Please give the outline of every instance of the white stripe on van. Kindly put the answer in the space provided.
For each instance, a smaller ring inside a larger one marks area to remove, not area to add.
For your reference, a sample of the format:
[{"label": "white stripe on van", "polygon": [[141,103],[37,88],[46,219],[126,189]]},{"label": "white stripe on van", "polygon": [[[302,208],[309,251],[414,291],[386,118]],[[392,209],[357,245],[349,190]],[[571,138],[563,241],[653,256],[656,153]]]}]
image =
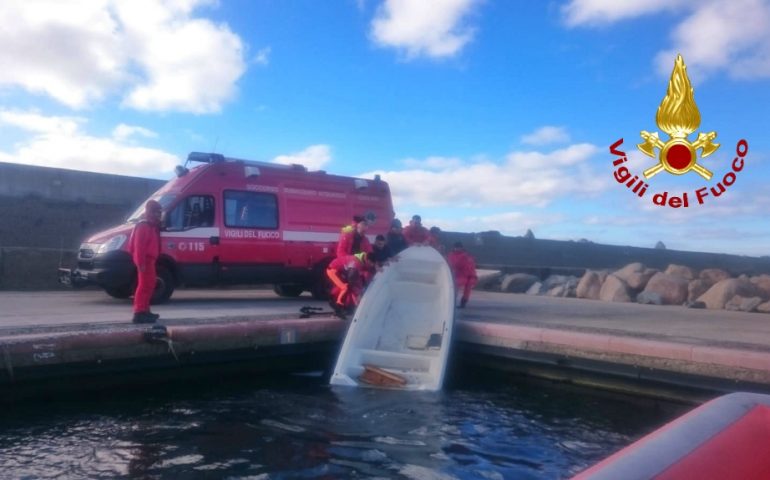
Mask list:
[{"label": "white stripe on van", "polygon": [[[327,242],[337,242],[340,237],[339,233],[312,232],[308,231],[283,231],[283,239],[287,241],[304,241]],[[374,243],[376,236],[377,235],[367,235],[367,237],[371,243]]]},{"label": "white stripe on van", "polygon": [[[339,240],[339,233],[303,231],[283,231],[283,240],[288,241],[300,241],[323,242],[333,243]],[[200,227],[182,231],[167,231],[161,232],[161,237],[186,238],[207,238],[216,236],[220,236],[220,229],[217,227]],[[374,242],[376,235],[366,235],[370,242]]]},{"label": "white stripe on van", "polygon": [[326,242],[336,242],[339,238],[339,233],[318,232],[304,231],[283,231],[283,239],[286,241],[303,241]]},{"label": "white stripe on van", "polygon": [[161,237],[186,238],[206,238],[218,236],[220,235],[220,229],[217,227],[200,227],[182,231],[165,231],[161,232]]}]

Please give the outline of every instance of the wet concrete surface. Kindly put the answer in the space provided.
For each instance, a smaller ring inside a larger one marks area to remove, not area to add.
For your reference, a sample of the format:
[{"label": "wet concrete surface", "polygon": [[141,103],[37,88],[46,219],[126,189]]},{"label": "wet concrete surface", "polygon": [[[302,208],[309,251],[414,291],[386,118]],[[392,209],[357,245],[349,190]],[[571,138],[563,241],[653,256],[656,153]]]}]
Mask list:
[{"label": "wet concrete surface", "polygon": [[[74,291],[16,292],[0,292],[0,335],[6,335],[21,331],[60,329],[69,330],[104,326],[129,325],[133,314],[131,300],[115,299],[98,290],[78,290]],[[255,319],[297,318],[301,307],[307,305],[317,307],[328,307],[327,303],[314,300],[307,294],[297,298],[281,298],[270,289],[241,289],[237,290],[191,289],[176,291],[168,303],[151,307],[153,311],[161,315],[160,324],[171,324],[244,318]]]}]

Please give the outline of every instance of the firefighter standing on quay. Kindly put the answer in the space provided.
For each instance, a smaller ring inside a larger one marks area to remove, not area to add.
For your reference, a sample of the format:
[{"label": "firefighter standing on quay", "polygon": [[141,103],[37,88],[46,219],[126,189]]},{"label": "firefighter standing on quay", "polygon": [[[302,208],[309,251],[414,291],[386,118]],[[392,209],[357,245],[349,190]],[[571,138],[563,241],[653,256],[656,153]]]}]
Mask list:
[{"label": "firefighter standing on quay", "polygon": [[429,230],[422,225],[420,215],[414,215],[410,221],[408,226],[403,229],[403,235],[408,246],[417,245],[430,245],[431,237]]},{"label": "firefighter standing on quay", "polygon": [[398,219],[392,219],[391,226],[387,234],[386,241],[386,245],[394,256],[404,250],[408,247],[406,240],[403,234],[402,225],[401,221]]},{"label": "firefighter standing on quay", "polygon": [[475,262],[472,256],[465,251],[461,242],[455,242],[452,251],[448,254],[447,259],[455,280],[457,292],[462,292],[459,308],[464,308],[469,300],[471,291],[478,281],[476,270]]},{"label": "firefighter standing on quay", "polygon": [[133,323],[155,323],[160,315],[150,312],[150,301],[156,285],[156,264],[160,251],[160,226],[162,211],[161,205],[156,200],[148,200],[145,206],[144,220],[136,224],[130,236],[128,248],[137,270],[137,287],[134,295],[133,310]]}]

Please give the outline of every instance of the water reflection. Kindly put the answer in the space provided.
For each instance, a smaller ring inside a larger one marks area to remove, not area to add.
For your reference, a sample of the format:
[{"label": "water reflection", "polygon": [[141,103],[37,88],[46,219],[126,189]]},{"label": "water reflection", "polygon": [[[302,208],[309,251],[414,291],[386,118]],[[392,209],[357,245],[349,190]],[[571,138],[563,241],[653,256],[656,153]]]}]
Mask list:
[{"label": "water reflection", "polygon": [[320,378],[292,376],[248,381],[220,382],[212,389],[212,380],[189,385],[61,401],[50,404],[15,405],[0,415],[0,469],[7,478],[318,478],[489,479],[526,478],[563,478],[580,470],[681,412],[685,407],[660,408],[660,404],[629,402],[629,398],[604,398],[587,392],[516,382],[507,377],[470,374],[454,379],[443,392],[428,393],[330,387]]}]

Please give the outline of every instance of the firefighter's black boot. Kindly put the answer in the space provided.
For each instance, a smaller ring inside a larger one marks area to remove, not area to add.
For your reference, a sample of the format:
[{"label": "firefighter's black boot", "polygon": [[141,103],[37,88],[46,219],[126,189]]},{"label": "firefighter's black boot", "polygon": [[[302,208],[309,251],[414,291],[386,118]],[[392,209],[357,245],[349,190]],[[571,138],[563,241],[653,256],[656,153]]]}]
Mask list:
[{"label": "firefighter's black boot", "polygon": [[148,312],[136,312],[133,317],[132,322],[138,324],[148,324],[155,323],[159,317],[159,315]]}]

